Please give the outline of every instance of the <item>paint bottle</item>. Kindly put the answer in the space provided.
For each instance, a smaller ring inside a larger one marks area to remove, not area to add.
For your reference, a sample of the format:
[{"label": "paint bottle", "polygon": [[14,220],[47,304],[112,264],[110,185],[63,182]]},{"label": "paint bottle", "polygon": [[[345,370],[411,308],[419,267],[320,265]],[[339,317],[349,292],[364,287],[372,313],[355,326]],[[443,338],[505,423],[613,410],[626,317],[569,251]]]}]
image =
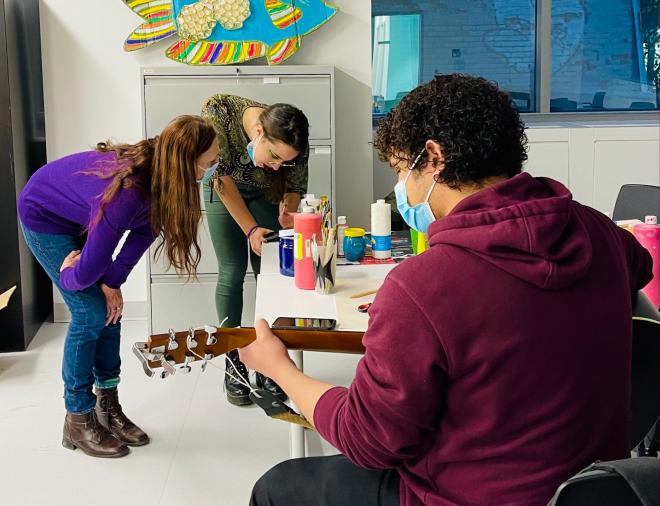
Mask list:
[{"label": "paint bottle", "polygon": [[321,242],[321,216],[315,212],[314,208],[310,206],[303,207],[302,213],[294,215],[294,274],[295,286],[300,289],[311,290],[315,289],[315,278],[312,254],[312,241]]},{"label": "paint bottle", "polygon": [[652,264],[653,279],[641,291],[645,293],[656,308],[660,308],[660,225],[657,225],[657,216],[646,216],[644,224],[638,224],[633,226],[633,234],[641,245],[651,254],[653,265]]},{"label": "paint bottle", "polygon": [[290,229],[284,229],[279,231],[279,251],[280,273],[285,276],[294,277],[294,230]]},{"label": "paint bottle", "polygon": [[371,205],[371,234],[372,256],[376,259],[387,259],[391,257],[391,205],[383,199],[380,199]]}]

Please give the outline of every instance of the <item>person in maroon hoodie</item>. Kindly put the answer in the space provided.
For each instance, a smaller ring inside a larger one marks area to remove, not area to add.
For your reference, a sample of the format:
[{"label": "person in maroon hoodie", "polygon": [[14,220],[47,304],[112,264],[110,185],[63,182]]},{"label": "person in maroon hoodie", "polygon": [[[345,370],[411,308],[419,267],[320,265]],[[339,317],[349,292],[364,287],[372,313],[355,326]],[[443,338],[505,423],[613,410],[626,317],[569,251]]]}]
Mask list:
[{"label": "person in maroon hoodie", "polygon": [[260,478],[252,493],[251,506],[278,505],[546,505],[559,484],[593,461],[625,458],[629,453],[628,431],[631,348],[631,295],[651,279],[651,258],[629,233],[616,227],[606,216],[575,201],[567,188],[557,181],[520,172],[527,157],[524,126],[509,96],[483,78],[446,74],[412,91],[379,126],[374,145],[398,174],[397,207],[408,224],[429,236],[429,251],[403,262],[390,272],[371,307],[369,326],[363,340],[366,351],[349,388],[328,385],[303,375],[290,361],[283,346],[262,320],[257,322],[257,341],[240,351],[246,365],[276,380],[322,435],[344,455],[291,460],[280,464]]}]

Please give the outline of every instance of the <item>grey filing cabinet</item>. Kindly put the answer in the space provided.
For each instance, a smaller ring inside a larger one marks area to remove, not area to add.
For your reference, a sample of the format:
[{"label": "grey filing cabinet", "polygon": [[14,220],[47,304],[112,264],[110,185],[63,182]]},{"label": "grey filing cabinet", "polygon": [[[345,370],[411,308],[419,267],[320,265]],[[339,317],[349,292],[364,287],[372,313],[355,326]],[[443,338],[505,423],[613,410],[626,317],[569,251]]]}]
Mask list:
[{"label": "grey filing cabinet", "polygon": [[[143,116],[143,133],[148,138],[158,134],[172,118],[182,114],[199,114],[205,100],[212,95],[219,93],[235,94],[267,104],[280,102],[293,104],[305,112],[310,124],[310,145],[308,193],[329,196],[334,207],[335,122],[334,117],[334,68],[325,66],[289,66],[269,67],[248,65],[227,67],[149,67],[141,69]],[[208,230],[205,212],[199,229],[201,256],[197,279],[186,279],[167,269],[162,257],[155,261],[152,248],[147,262],[148,284],[148,320],[151,334],[166,332],[170,328],[181,330],[193,326],[218,323],[214,301],[215,287],[218,269]],[[244,298],[243,325],[253,325],[256,284],[249,266],[244,285]]]}]

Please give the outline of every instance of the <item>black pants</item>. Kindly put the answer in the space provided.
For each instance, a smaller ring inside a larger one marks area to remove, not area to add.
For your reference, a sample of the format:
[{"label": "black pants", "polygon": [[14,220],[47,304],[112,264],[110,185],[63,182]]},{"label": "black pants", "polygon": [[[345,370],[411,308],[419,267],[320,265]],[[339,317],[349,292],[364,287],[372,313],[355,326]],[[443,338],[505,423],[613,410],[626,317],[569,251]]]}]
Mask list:
[{"label": "black pants", "polygon": [[366,470],[355,465],[342,455],[326,457],[313,457],[288,460],[275,466],[260,478],[253,489],[249,506],[399,506],[399,476],[397,470]]}]

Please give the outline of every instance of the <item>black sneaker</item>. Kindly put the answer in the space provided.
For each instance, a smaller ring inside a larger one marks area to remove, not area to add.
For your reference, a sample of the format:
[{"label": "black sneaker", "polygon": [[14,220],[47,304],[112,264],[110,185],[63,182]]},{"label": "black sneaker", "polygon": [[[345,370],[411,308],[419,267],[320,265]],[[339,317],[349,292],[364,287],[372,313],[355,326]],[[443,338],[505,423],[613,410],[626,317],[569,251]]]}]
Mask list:
[{"label": "black sneaker", "polygon": [[[233,377],[240,377],[249,385],[249,375],[246,366],[240,361],[238,351],[232,350],[226,354],[226,362],[225,366],[227,371],[233,376],[225,375],[225,387],[227,399],[232,405],[243,406],[251,405],[252,401],[249,396],[251,390],[245,385]],[[231,361],[235,367],[228,363]]]},{"label": "black sneaker", "polygon": [[273,395],[277,399],[281,402],[285,402],[288,398],[286,394],[277,383],[273,380],[257,372],[255,381],[258,389],[262,389],[267,391]]}]

